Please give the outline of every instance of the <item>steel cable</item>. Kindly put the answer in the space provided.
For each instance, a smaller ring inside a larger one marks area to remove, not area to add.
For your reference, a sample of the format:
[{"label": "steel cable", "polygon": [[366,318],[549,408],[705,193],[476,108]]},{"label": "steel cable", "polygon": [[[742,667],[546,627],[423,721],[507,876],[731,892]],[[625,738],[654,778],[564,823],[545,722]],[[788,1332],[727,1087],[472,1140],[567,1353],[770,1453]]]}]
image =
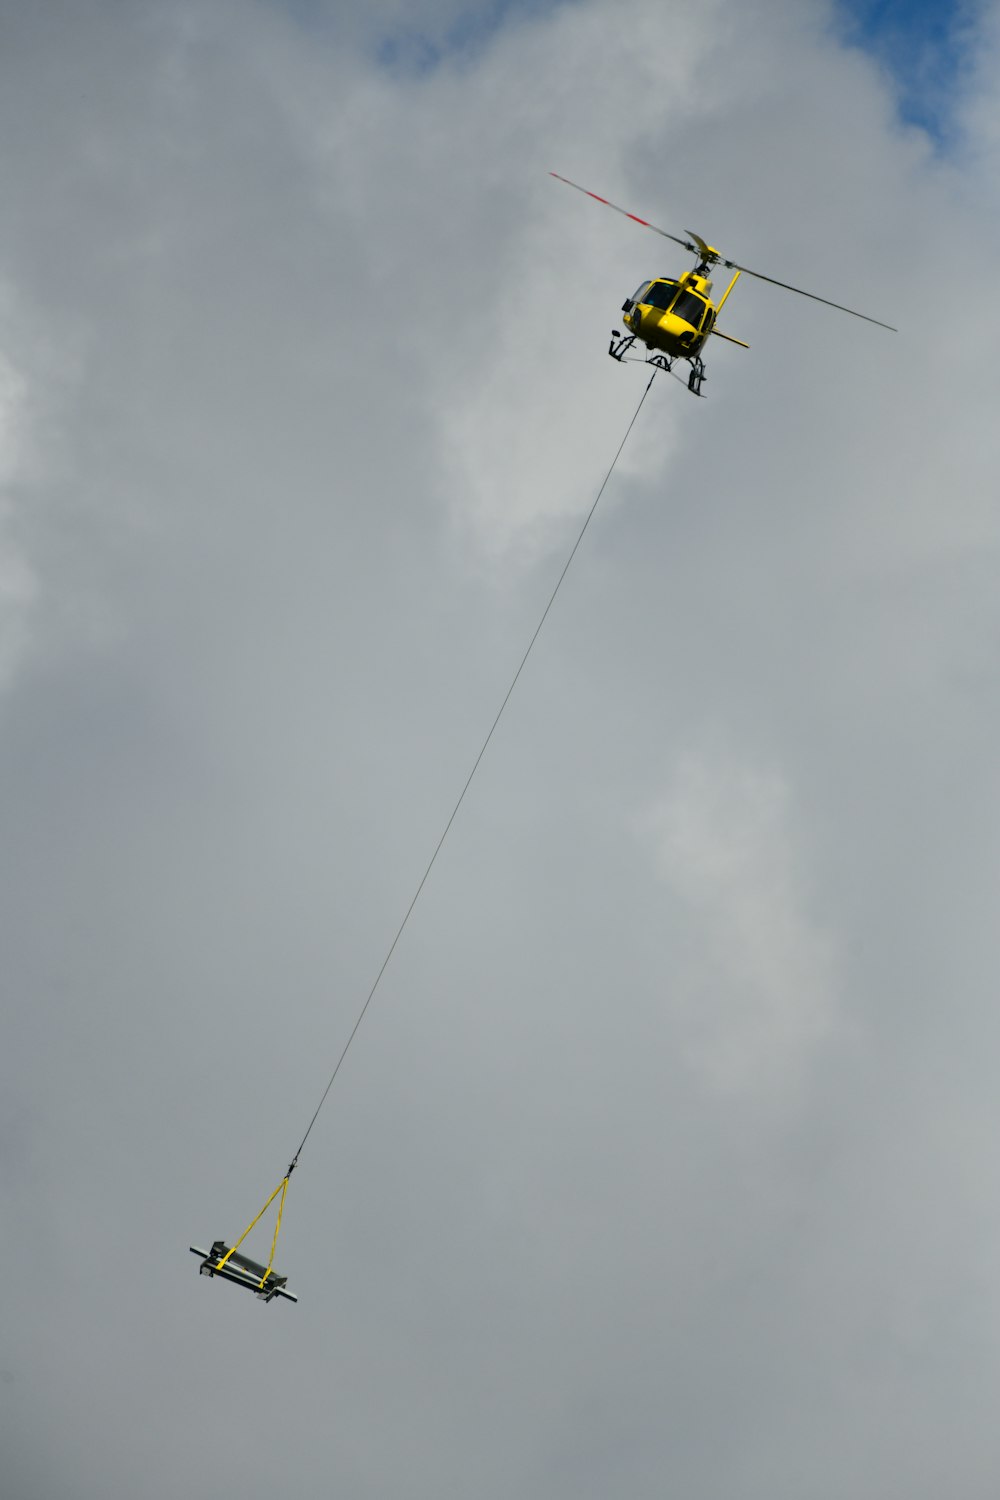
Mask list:
[{"label": "steel cable", "polygon": [[482,745],[426,868],[380,967],[297,1150],[288,1169],[288,1175],[293,1170],[357,1033],[462,804],[567,574],[628,439],[655,378],[655,370],[637,406],[605,477],[587,514],[553,590]]}]

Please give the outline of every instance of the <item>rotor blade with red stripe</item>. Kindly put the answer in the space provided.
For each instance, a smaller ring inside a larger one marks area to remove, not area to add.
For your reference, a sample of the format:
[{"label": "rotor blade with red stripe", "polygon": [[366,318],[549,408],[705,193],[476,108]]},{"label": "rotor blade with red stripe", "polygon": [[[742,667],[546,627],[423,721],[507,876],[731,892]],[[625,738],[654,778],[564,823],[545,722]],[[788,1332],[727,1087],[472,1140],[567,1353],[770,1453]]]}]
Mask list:
[{"label": "rotor blade with red stripe", "polygon": [[554,172],[549,173],[556,179],[584,193],[597,201],[627,217],[637,224],[650,229],[654,232],[673,241],[694,254],[698,254],[698,246],[691,242],[680,238],[666,231],[635,215],[604,198]]},{"label": "rotor blade with red stripe", "polygon": [[688,240],[684,240],[635,215],[595,193],[554,172],[549,172],[552,176],[639,224],[664,237],[669,238],[705,261],[720,263],[730,269],[739,271],[784,289],[789,290],[894,332],[899,331],[892,326],[855,310],[748,268],[723,257],[699,237],[696,243]]}]

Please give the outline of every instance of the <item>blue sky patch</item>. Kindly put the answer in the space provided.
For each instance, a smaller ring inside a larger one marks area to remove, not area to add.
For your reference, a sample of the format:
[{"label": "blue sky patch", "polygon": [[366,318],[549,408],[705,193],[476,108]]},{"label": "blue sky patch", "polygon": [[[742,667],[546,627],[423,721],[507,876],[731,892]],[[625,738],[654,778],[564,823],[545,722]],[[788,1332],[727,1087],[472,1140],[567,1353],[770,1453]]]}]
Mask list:
[{"label": "blue sky patch", "polygon": [[946,145],[953,128],[954,110],[968,54],[969,36],[974,7],[966,0],[840,0],[845,40],[873,54],[889,71],[897,83],[901,118],[926,130],[939,145]]},{"label": "blue sky patch", "polygon": [[[394,73],[418,77],[433,71],[447,60],[475,57],[508,23],[534,18],[556,10],[572,0],[467,0],[463,3],[436,4],[434,0],[414,0],[399,9],[400,20],[392,22],[359,8],[350,18],[349,32],[362,46],[366,46],[378,65]],[[271,0],[302,29],[331,40],[344,29],[345,19],[336,0]]]},{"label": "blue sky patch", "polygon": [[559,0],[482,0],[477,4],[470,5],[448,25],[432,30],[413,23],[401,26],[381,40],[376,52],[378,63],[391,70],[419,74],[429,72],[449,58],[475,55],[508,21],[531,17],[558,8]]}]

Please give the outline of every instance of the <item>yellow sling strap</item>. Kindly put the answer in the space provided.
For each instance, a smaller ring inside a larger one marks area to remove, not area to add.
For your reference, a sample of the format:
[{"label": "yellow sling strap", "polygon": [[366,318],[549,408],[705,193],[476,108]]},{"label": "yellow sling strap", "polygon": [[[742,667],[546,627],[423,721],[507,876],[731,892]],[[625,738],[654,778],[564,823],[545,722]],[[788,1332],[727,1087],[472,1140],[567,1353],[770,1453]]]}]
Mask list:
[{"label": "yellow sling strap", "polygon": [[249,1233],[264,1214],[280,1191],[281,1195],[268,1265],[258,1287],[263,1288],[272,1267],[278,1235],[280,1229],[283,1206],[290,1176],[290,1171],[282,1180],[269,1197],[260,1211],[250,1223],[236,1242],[219,1262],[215,1269],[220,1271],[246,1238]]}]

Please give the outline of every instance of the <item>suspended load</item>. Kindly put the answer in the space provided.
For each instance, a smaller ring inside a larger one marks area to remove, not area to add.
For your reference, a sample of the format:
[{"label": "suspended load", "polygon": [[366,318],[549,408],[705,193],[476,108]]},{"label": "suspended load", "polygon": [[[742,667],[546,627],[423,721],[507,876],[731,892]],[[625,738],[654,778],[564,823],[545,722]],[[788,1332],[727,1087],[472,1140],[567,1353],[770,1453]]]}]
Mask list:
[{"label": "suspended load", "polygon": [[[272,1270],[274,1257],[289,1180],[297,1161],[295,1157],[285,1175],[265,1204],[231,1248],[222,1240],[215,1241],[209,1253],[191,1245],[190,1250],[201,1258],[200,1275],[218,1276],[244,1286],[253,1291],[261,1300],[269,1303],[276,1295],[297,1303],[297,1297],[285,1290],[287,1277],[279,1276]],[[266,1266],[238,1253],[239,1248],[280,1192],[280,1196],[269,1261]]]},{"label": "suspended load", "polygon": [[213,1243],[210,1253],[191,1245],[190,1251],[201,1258],[200,1275],[218,1276],[248,1288],[261,1300],[268,1302],[279,1296],[294,1302],[298,1302],[298,1297],[286,1290],[287,1277],[278,1275],[267,1267],[229,1248],[223,1240],[218,1240]]}]

